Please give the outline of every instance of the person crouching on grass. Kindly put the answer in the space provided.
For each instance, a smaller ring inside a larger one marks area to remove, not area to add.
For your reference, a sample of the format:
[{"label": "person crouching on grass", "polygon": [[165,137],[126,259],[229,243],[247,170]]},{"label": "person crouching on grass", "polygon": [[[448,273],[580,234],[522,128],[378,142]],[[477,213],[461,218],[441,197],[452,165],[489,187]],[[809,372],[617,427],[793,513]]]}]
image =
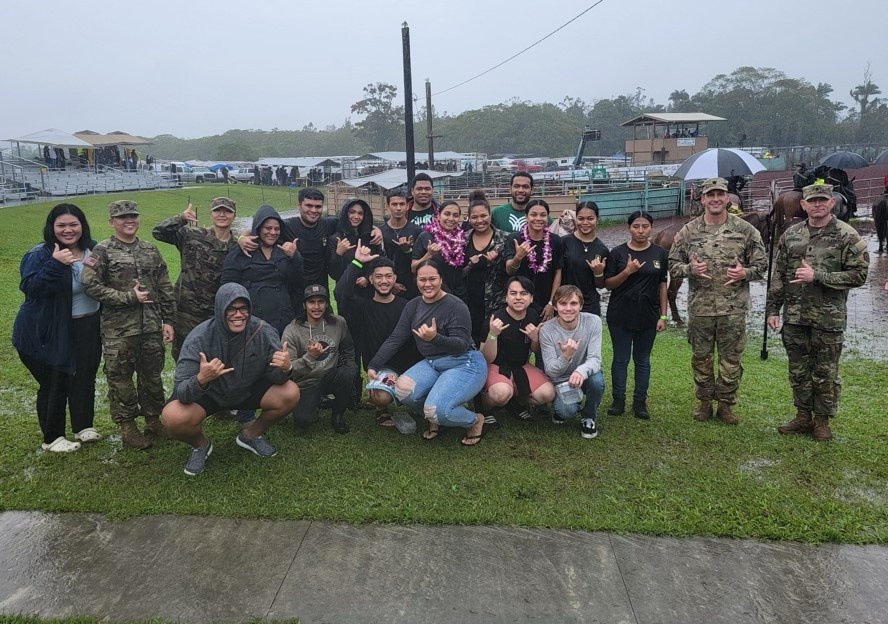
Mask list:
[{"label": "person crouching on grass", "polygon": [[481,347],[481,352],[487,362],[487,378],[481,400],[481,407],[486,411],[505,405],[514,399],[519,406],[518,415],[523,421],[531,418],[530,406],[542,405],[551,402],[555,395],[554,385],[540,369],[528,364],[529,352],[539,350],[539,314],[531,305],[535,285],[528,278],[521,276],[512,276],[506,285],[506,308],[495,313],[490,317],[489,332]]},{"label": "person crouching on grass", "polygon": [[[590,440],[598,435],[597,413],[605,388],[604,379],[601,370],[601,347],[602,325],[599,316],[581,312],[583,304],[583,295],[577,286],[568,285],[559,287],[551,298],[557,316],[541,325],[539,332],[539,339],[546,373],[556,387],[552,423],[560,425],[580,411],[581,417],[581,436]],[[579,406],[585,394],[585,405]]]},{"label": "person crouching on grass", "polygon": [[240,431],[235,444],[262,457],[273,457],[277,450],[264,438],[264,434],[271,425],[288,414],[300,400],[299,387],[286,377],[292,368],[286,342],[282,346],[275,328],[251,314],[251,302],[249,292],[240,284],[228,283],[220,287],[215,298],[215,316],[197,326],[185,339],[175,371],[173,395],[162,411],[162,420],[170,437],[190,444],[192,449],[184,469],[185,474],[192,476],[202,472],[214,446],[202,431],[202,423],[206,416],[224,410],[261,408],[261,414]]},{"label": "person crouching on grass", "polygon": [[368,379],[375,379],[377,375],[408,340],[414,340],[422,359],[406,371],[396,381],[395,396],[410,408],[422,413],[429,423],[428,429],[423,435],[427,441],[439,437],[441,426],[466,428],[466,433],[460,443],[467,446],[478,444],[483,432],[484,416],[468,409],[462,405],[477,395],[483,387],[486,377],[486,364],[482,355],[475,348],[470,334],[471,322],[468,307],[461,299],[442,290],[442,274],[434,260],[422,260],[416,268],[416,282],[421,296],[407,303],[395,329],[368,364]]}]

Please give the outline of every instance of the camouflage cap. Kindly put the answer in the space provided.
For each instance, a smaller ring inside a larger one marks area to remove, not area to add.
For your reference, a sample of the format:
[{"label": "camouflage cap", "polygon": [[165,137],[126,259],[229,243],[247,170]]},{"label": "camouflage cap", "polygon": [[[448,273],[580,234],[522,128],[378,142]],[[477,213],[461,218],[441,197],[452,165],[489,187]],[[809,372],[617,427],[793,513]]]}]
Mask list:
[{"label": "camouflage cap", "polygon": [[110,217],[118,217],[128,215],[138,215],[140,214],[137,208],[137,203],[131,200],[119,200],[109,203],[108,208]]},{"label": "camouflage cap", "polygon": [[802,190],[804,200],[808,200],[819,197],[829,199],[833,197],[833,189],[831,185],[823,183],[816,183],[811,185],[805,186]]},{"label": "camouflage cap", "polygon": [[728,183],[724,178],[718,177],[705,179],[701,186],[701,193],[704,194],[717,190],[728,191]]},{"label": "camouflage cap", "polygon": [[211,202],[210,210],[213,211],[219,209],[226,209],[236,213],[236,202],[228,197],[215,197]]},{"label": "camouflage cap", "polygon": [[326,288],[318,284],[314,284],[307,287],[304,292],[304,300],[314,297],[321,297],[328,298],[328,292]]}]

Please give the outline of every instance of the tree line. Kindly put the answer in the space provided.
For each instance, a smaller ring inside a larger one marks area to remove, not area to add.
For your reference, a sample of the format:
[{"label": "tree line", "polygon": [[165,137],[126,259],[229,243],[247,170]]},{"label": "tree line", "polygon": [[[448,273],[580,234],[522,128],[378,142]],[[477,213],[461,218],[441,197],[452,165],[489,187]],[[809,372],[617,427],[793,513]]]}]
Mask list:
[{"label": "tree line", "polygon": [[[655,102],[640,88],[629,94],[587,101],[579,97],[566,97],[559,103],[538,103],[517,99],[455,114],[432,112],[436,151],[484,152],[490,155],[511,154],[562,156],[574,153],[584,126],[588,125],[601,130],[601,141],[588,147],[586,154],[610,155],[623,150],[625,138],[631,138],[631,129],[619,127],[621,123],[643,112],[705,112],[728,120],[704,126],[712,146],[767,146],[869,144],[882,145],[888,142],[888,104],[867,65],[862,82],[848,94],[855,103],[850,109],[833,96],[834,89],[827,83],[813,84],[804,79],[790,77],[776,69],[743,66],[728,74],[718,74],[693,95],[682,89],[673,91],[665,104]],[[310,124],[299,130],[230,130],[221,135],[183,140],[168,134],[154,137],[153,153],[160,158],[185,158],[251,161],[264,156],[329,156],[404,149],[403,107],[398,105],[398,87],[384,83],[372,83],[364,87],[362,97],[352,105],[351,112],[357,119],[319,129]],[[427,151],[425,110],[420,108],[414,118],[417,151]]]}]

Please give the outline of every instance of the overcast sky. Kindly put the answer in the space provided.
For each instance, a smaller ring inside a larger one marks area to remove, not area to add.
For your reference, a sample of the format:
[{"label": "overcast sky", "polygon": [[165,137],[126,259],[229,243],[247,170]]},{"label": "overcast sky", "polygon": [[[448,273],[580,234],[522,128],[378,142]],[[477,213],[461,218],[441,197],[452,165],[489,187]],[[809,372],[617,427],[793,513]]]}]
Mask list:
[{"label": "overcast sky", "polygon": [[[229,129],[299,129],[311,122],[318,128],[343,123],[368,82],[396,83],[402,99],[401,23],[410,24],[414,95],[424,100],[425,78],[431,79],[433,92],[442,91],[499,63],[595,4],[595,0],[543,0],[419,2],[402,0],[317,2],[252,0],[106,1],[60,2],[5,2],[3,10],[3,93],[0,99],[0,140],[54,127],[70,132],[88,129],[103,132],[121,130],[149,137],[167,133],[189,138],[221,133]],[[884,0],[854,0],[840,6],[825,0],[747,0],[723,4],[707,0],[606,0],[528,52],[477,80],[433,98],[437,111],[455,113],[516,98],[557,103],[569,94],[590,102],[642,89],[658,103],[665,104],[672,89],[685,89],[692,95],[714,76],[746,65],[777,68],[791,77],[832,84],[835,98],[852,104],[848,91],[861,82],[868,61],[875,81],[888,95],[888,45],[884,29]],[[851,30],[844,44],[835,28],[844,24]]]}]

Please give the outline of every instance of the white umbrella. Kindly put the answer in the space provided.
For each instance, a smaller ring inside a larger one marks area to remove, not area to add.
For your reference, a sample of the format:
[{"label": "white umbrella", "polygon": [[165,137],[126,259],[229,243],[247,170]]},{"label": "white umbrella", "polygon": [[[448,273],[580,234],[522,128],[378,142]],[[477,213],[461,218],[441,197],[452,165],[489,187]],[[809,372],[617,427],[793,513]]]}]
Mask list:
[{"label": "white umbrella", "polygon": [[727,178],[736,175],[751,175],[767,169],[751,154],[743,150],[734,148],[709,148],[686,159],[675,173],[674,177],[685,179],[703,179],[715,177]]}]

